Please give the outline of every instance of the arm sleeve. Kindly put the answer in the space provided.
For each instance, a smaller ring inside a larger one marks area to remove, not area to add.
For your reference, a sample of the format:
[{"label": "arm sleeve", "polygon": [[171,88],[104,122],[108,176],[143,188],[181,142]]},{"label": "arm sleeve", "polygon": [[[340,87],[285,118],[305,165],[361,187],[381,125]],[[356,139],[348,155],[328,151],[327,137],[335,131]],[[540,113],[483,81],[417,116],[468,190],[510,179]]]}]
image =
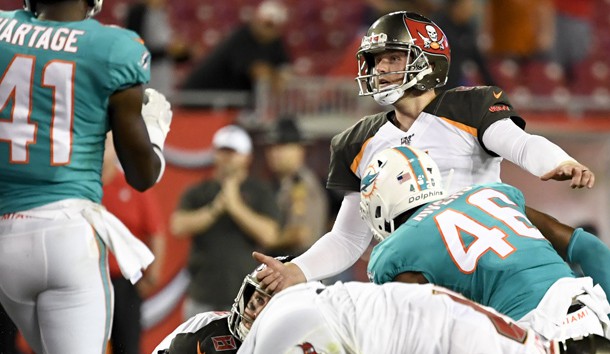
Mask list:
[{"label": "arm sleeve", "polygon": [[344,198],[332,230],[319,239],[309,250],[292,261],[299,266],[308,281],[325,279],[341,272],[353,265],[364,252],[372,240],[372,234],[365,222],[361,219],[359,211],[360,193],[350,192]]},{"label": "arm sleeve", "polygon": [[552,170],[557,167],[560,163],[570,160],[576,161],[558,146],[542,136],[528,134],[520,128],[510,119],[503,119],[492,124],[484,133],[483,138],[483,142],[486,148],[505,158],[534,175],[539,177]]},{"label": "arm sleeve", "polygon": [[567,255],[568,262],[575,263],[580,265],[585,275],[591,277],[595,283],[599,284],[605,292],[607,296],[610,296],[610,250],[607,245],[594,235],[585,231],[581,228],[577,228],[573,233],[568,246]]}]

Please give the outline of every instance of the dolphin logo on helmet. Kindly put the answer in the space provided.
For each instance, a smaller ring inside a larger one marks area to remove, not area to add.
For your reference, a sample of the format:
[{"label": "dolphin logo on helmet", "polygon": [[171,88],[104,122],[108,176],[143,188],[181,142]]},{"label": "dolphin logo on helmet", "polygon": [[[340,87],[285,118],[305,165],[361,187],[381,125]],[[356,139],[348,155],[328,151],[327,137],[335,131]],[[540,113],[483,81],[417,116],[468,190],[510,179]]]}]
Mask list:
[{"label": "dolphin logo on helmet", "polygon": [[[443,186],[440,170],[430,156],[421,150],[408,146],[399,146],[383,150],[376,154],[368,168],[379,166],[376,170],[375,186],[374,190],[361,191],[360,213],[362,217],[374,233],[375,237],[380,240],[387,238],[395,229],[394,219],[405,212],[414,208],[446,197],[447,193]],[[361,186],[365,183],[363,179]]]}]

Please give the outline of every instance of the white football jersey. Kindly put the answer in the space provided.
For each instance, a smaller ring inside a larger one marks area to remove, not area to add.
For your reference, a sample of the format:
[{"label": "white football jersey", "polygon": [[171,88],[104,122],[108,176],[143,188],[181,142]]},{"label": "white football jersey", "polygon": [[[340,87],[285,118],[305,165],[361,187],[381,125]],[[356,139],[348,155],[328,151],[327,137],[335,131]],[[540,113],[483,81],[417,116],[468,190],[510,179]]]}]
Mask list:
[{"label": "white football jersey", "polygon": [[444,92],[433,100],[418,117],[408,131],[403,131],[392,123],[395,115],[394,111],[381,113],[365,117],[353,126],[333,138],[331,146],[332,150],[327,188],[354,191],[359,191],[359,184],[364,172],[375,154],[385,149],[400,145],[410,145],[427,152],[439,166],[444,180],[448,182],[448,175],[453,169],[453,175],[449,187],[450,194],[469,185],[500,182],[500,165],[502,158],[487,150],[482,142],[482,135],[489,126],[499,120],[510,118],[522,129],[526,124],[517,114],[499,88],[493,87],[463,87]]}]

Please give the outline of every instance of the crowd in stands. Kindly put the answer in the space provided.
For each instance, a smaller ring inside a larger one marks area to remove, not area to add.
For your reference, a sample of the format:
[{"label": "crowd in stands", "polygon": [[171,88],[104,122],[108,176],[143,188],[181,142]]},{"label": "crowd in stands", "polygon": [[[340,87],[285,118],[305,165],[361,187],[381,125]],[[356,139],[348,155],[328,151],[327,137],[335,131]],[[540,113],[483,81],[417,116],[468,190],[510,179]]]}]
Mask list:
[{"label": "crowd in stands", "polygon": [[[458,44],[453,37],[457,35],[445,27],[453,46],[463,46],[465,42],[475,43],[482,56],[474,52],[462,61],[454,62],[453,76],[457,70],[464,75],[459,84],[485,84],[494,83],[510,91],[527,92],[533,95],[549,95],[569,92],[576,95],[591,94],[604,96],[610,89],[609,37],[600,35],[610,20],[606,15],[610,9],[610,3],[602,0],[573,1],[551,0],[536,2],[535,6],[525,0],[503,1],[450,0],[426,1],[370,0],[351,2],[282,0],[289,13],[282,34],[295,75],[320,76],[339,72],[350,78],[354,77],[356,69],[353,59],[353,43],[359,43],[365,25],[380,12],[399,9],[417,11],[439,21],[444,17],[450,18],[453,7],[461,6],[462,13],[472,14],[462,21],[476,38],[460,36]],[[218,2],[190,0],[173,3],[165,8],[175,37],[174,42],[188,47],[193,59],[177,67],[178,77],[186,80],[200,58],[204,58],[226,39],[233,30],[253,17],[259,0],[233,0]],[[129,5],[135,1],[109,0],[99,18],[108,23],[124,24]],[[486,62],[488,70],[481,66],[481,58]],[[504,21],[514,21],[509,25],[503,25]],[[351,60],[341,61],[344,56]]]}]

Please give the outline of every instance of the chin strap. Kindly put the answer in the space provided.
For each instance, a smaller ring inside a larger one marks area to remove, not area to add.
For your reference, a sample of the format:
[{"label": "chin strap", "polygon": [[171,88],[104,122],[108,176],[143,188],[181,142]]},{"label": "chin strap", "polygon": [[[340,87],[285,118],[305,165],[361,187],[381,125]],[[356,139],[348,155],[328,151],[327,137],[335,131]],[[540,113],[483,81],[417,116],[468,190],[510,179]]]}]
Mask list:
[{"label": "chin strap", "polygon": [[390,105],[394,103],[404,95],[404,89],[400,86],[396,85],[392,85],[392,87],[387,90],[373,95],[374,100],[379,104],[385,106]]},{"label": "chin strap", "polygon": [[393,104],[401,98],[406,90],[412,87],[415,87],[419,89],[417,83],[425,76],[433,72],[432,68],[428,67],[420,72],[416,75],[409,81],[400,85],[391,85],[387,87],[381,92],[373,94],[374,100],[379,104],[384,106]]},{"label": "chin strap", "polygon": [[250,329],[247,328],[243,322],[243,318],[242,321],[238,326],[237,331],[238,335],[242,341],[244,341],[250,330]]}]

